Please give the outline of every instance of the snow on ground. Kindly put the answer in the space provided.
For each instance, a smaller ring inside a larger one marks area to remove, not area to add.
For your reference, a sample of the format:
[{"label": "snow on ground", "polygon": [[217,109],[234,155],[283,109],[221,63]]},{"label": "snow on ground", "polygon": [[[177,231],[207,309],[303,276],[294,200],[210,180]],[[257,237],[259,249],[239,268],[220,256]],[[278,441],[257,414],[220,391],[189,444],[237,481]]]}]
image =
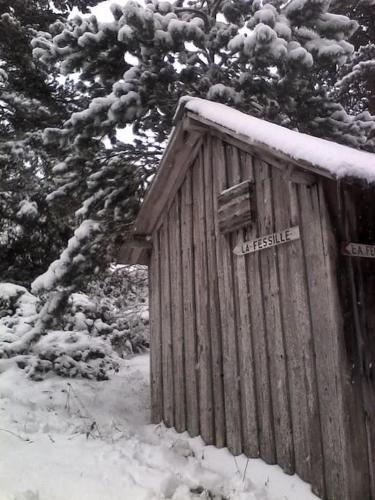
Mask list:
[{"label": "snow on ground", "polygon": [[224,500],[312,500],[317,498],[311,493],[308,485],[295,476],[287,476],[276,466],[269,466],[260,460],[248,460],[243,456],[235,458],[227,451],[204,445],[200,438],[190,438],[186,433],[178,434],[172,429],[149,424],[149,355],[139,355],[123,361],[119,371],[111,380],[103,382],[60,378],[52,374],[44,381],[34,382],[25,378],[24,372],[15,367],[0,374],[0,500],[151,500],[162,499],[185,500],[198,498]]}]

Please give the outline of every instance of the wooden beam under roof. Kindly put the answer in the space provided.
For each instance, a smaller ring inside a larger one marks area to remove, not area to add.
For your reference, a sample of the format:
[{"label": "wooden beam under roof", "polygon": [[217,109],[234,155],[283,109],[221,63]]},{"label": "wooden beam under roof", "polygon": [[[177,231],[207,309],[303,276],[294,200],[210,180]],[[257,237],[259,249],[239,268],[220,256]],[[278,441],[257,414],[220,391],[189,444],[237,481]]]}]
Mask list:
[{"label": "wooden beam under roof", "polygon": [[134,230],[135,234],[151,234],[157,224],[161,214],[168,204],[173,198],[180,186],[187,170],[195,158],[201,144],[201,134],[195,131],[186,130],[184,119],[174,130],[162,159],[156,175],[146,195],[137,218],[134,225]]}]

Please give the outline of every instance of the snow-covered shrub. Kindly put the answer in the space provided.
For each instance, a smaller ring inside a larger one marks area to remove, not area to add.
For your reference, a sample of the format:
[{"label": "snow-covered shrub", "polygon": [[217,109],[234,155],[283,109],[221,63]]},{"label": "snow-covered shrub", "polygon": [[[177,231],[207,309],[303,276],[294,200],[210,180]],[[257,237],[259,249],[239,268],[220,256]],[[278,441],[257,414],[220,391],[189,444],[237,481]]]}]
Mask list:
[{"label": "snow-covered shrub", "polygon": [[12,283],[0,283],[0,317],[18,315],[31,314],[35,314],[35,307],[37,299],[23,287]]},{"label": "snow-covered shrub", "polygon": [[12,283],[0,283],[0,337],[3,342],[11,342],[15,339],[15,335],[21,336],[22,334],[34,320],[34,318],[37,312],[38,300],[35,296],[28,292],[26,288]]},{"label": "snow-covered shrub", "polygon": [[[100,380],[108,379],[109,374],[117,370],[119,357],[143,351],[149,347],[148,286],[147,272],[144,267],[133,267],[113,268],[98,279],[89,283],[84,291],[71,294],[64,313],[47,332],[32,348],[31,352],[17,360],[18,366],[26,371],[32,379],[41,380],[49,371],[65,377],[82,377]],[[37,310],[41,307],[43,300],[34,296],[23,287],[2,283],[0,289],[0,336],[3,343],[12,343],[16,337],[21,338],[28,325],[33,324]]]},{"label": "snow-covered shrub", "polygon": [[78,331],[87,331],[91,336],[108,338],[117,353],[121,356],[131,353],[142,351],[149,346],[148,283],[147,272],[144,268],[135,266],[119,267],[109,271],[99,279],[89,283],[84,293],[74,293],[70,298],[67,311],[63,319],[63,330]]},{"label": "snow-covered shrub", "polygon": [[93,323],[93,329],[97,334],[111,325],[111,343],[120,355],[130,352],[138,352],[149,346],[149,323],[148,300],[148,276],[146,268],[139,266],[122,266],[110,271],[100,280],[91,282],[87,289],[87,293],[91,299],[95,299],[99,303],[101,310],[101,316]]},{"label": "snow-covered shrub", "polygon": [[35,357],[24,367],[30,377],[36,380],[41,380],[47,372],[52,371],[61,376],[71,378],[79,376],[86,378],[100,380],[107,380],[109,372],[117,371],[118,365],[110,343],[104,338],[98,338],[92,337],[85,331],[72,332],[71,331],[49,331],[35,346],[34,351]]}]

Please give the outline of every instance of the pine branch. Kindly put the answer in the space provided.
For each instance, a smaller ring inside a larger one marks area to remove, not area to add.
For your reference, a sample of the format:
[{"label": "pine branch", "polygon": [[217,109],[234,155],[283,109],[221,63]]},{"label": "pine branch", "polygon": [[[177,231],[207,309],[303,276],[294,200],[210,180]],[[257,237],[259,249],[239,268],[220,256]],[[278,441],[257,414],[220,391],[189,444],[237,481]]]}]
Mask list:
[{"label": "pine branch", "polygon": [[211,15],[215,19],[218,12],[222,2],[222,0],[216,0],[214,3],[212,10]]},{"label": "pine branch", "polygon": [[175,13],[182,13],[184,12],[191,13],[203,19],[205,26],[206,31],[208,32],[210,28],[210,21],[208,17],[204,12],[191,8],[177,8],[176,10],[175,8]]}]

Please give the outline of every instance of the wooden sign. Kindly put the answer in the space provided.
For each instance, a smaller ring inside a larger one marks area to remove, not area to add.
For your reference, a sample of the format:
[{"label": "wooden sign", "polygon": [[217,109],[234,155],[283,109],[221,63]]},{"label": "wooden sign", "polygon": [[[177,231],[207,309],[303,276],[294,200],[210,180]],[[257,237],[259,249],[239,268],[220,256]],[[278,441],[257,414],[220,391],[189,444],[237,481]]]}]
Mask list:
[{"label": "wooden sign", "polygon": [[233,251],[237,255],[242,255],[252,253],[289,242],[300,238],[299,226],[295,226],[279,232],[264,236],[258,238],[253,240],[243,242],[236,246]]},{"label": "wooden sign", "polygon": [[356,257],[375,258],[375,245],[370,245],[348,242],[350,243],[342,243],[342,254],[349,256]]}]

